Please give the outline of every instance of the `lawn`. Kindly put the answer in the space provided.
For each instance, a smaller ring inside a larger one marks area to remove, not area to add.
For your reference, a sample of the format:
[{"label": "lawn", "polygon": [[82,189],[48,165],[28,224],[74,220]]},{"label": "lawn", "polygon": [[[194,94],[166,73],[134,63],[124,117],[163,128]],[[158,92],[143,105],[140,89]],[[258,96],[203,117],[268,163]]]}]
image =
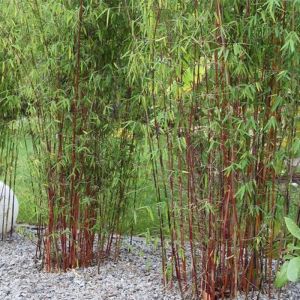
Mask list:
[{"label": "lawn", "polygon": [[[19,201],[20,207],[18,219],[18,223],[23,223],[34,224],[37,222],[35,208],[35,201],[32,190],[32,184],[30,168],[29,163],[29,158],[32,153],[32,146],[31,139],[28,137],[21,140],[19,144],[19,154],[17,167],[17,171],[15,191],[16,196]],[[26,145],[28,150],[26,150]]]}]

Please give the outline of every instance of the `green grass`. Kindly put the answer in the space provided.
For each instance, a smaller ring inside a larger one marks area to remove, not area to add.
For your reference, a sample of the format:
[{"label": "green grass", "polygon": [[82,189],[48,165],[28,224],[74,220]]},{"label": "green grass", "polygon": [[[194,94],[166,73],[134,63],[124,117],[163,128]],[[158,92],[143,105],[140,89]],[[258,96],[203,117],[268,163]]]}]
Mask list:
[{"label": "green grass", "polygon": [[[25,144],[25,140],[23,137],[19,144],[19,154],[17,168],[16,184],[15,189],[15,193],[20,205],[18,220],[19,223],[24,223],[35,224],[36,222],[35,205],[35,201],[34,196],[32,190],[32,183],[30,175],[30,169],[28,157]],[[26,142],[29,152],[31,152],[32,148],[31,138],[26,138]]]}]

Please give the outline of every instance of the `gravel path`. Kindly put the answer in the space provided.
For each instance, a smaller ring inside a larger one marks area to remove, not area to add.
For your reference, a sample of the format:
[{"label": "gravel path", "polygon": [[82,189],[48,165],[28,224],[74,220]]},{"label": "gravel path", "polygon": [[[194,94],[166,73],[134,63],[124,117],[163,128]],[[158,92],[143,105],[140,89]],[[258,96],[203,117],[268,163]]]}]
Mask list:
[{"label": "gravel path", "polygon": [[[153,246],[146,245],[145,240],[141,238],[134,238],[131,252],[129,251],[128,240],[124,241],[119,260],[115,262],[111,260],[106,261],[100,268],[100,275],[97,266],[84,269],[73,270],[67,273],[46,273],[39,270],[39,263],[34,262],[35,244],[29,239],[17,234],[16,233],[10,241],[0,242],[0,300],[34,299],[41,300],[47,299],[60,300],[87,300],[91,299],[100,300],[109,299],[132,300],[150,300],[154,299],[161,300],[180,300],[179,292],[164,289],[161,283],[160,262],[159,251],[155,250]],[[276,291],[270,299],[267,295],[260,294],[258,298],[257,293],[248,295],[248,298],[242,295],[237,296],[237,300],[252,299],[256,299],[265,300],[269,299],[288,300],[300,300],[300,283],[288,285],[279,295]],[[192,300],[188,296],[186,300]]]},{"label": "gravel path", "polygon": [[137,241],[134,246],[135,250],[130,252],[123,249],[120,259],[117,263],[109,260],[100,267],[100,274],[98,274],[97,267],[92,267],[85,269],[74,270],[67,273],[47,273],[39,271],[37,266],[34,261],[35,245],[30,241],[18,235],[14,235],[13,239],[8,242],[0,242],[0,300],[35,299],[39,300],[48,299],[66,299],[71,300],[76,299],[80,300],[95,299],[114,299],[131,300],[165,299],[176,300],[180,298],[176,292],[166,291],[161,284],[160,265],[159,258],[155,255],[149,255],[145,245]]}]

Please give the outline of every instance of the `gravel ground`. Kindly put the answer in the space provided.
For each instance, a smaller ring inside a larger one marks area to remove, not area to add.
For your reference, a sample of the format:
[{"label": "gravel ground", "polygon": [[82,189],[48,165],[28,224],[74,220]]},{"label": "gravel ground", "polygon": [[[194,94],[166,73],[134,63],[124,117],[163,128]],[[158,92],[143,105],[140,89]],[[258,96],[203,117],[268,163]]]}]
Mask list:
[{"label": "gravel ground", "polygon": [[[73,270],[67,273],[46,273],[40,270],[40,264],[34,260],[35,246],[31,240],[15,233],[10,241],[0,242],[0,300],[35,299],[41,300],[46,299],[66,299],[71,300],[76,299],[83,300],[94,299],[147,300],[155,299],[162,300],[166,299],[173,300],[180,300],[179,292],[175,290],[165,289],[161,283],[160,262],[159,251],[152,246],[146,245],[145,240],[141,238],[135,238],[129,252],[129,241],[125,239],[118,262],[110,260],[101,265],[99,275],[97,266],[84,269],[79,269]],[[250,299],[256,299],[265,300],[269,299],[288,300],[300,300],[300,284],[290,284],[287,288],[283,289],[280,294],[275,292],[271,298],[266,295],[256,293],[248,295],[247,299],[243,294],[237,297],[238,300]],[[191,297],[187,297],[186,300],[191,300]]]},{"label": "gravel ground", "polygon": [[100,275],[96,266],[84,269],[73,270],[67,273],[46,273],[39,270],[38,266],[34,261],[35,245],[29,240],[15,234],[11,241],[0,242],[0,300],[35,299],[41,300],[46,299],[66,299],[70,300],[77,299],[81,300],[94,299],[120,299],[124,300],[161,299],[165,299],[176,300],[181,298],[175,291],[165,290],[161,284],[160,265],[159,259],[156,255],[149,255],[149,252],[142,243],[138,241],[134,241],[134,249],[130,252],[123,248],[120,258],[118,262],[108,261],[100,266]]}]

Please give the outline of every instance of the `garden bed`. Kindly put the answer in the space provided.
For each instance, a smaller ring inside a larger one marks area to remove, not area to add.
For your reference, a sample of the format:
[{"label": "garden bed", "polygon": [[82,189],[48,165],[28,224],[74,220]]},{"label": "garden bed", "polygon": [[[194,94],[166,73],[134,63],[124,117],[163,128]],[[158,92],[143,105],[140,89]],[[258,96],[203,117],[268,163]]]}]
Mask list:
[{"label": "garden bed", "polygon": [[[100,267],[99,274],[97,265],[88,268],[72,270],[66,273],[46,273],[41,268],[41,262],[35,259],[35,244],[32,238],[34,233],[22,230],[23,234],[27,232],[26,237],[20,234],[15,234],[9,240],[0,242],[0,299],[6,300],[25,299],[91,299],[118,299],[122,300],[131,299],[160,299],[180,300],[181,298],[177,289],[164,288],[162,284],[160,251],[152,244],[147,244],[144,238],[134,237],[131,244],[128,238],[124,239],[118,262],[111,259],[106,260]],[[237,300],[250,299],[278,299],[283,300],[287,299],[294,300],[300,299],[300,284],[291,284],[279,292],[274,290],[271,298],[266,294],[267,290],[248,294],[248,298],[244,295],[239,295]],[[186,299],[192,299],[187,294]]]},{"label": "garden bed", "polygon": [[151,255],[147,249],[143,249],[143,245],[139,243],[131,252],[123,248],[118,262],[111,260],[104,262],[100,267],[100,274],[96,265],[85,269],[78,269],[65,273],[46,273],[40,269],[40,262],[35,260],[34,256],[35,252],[35,246],[33,242],[19,235],[15,234],[10,241],[0,242],[0,300],[9,299],[66,299],[70,300],[75,299],[129,299],[181,299],[176,292],[164,289],[161,281],[159,256],[155,254]]}]

